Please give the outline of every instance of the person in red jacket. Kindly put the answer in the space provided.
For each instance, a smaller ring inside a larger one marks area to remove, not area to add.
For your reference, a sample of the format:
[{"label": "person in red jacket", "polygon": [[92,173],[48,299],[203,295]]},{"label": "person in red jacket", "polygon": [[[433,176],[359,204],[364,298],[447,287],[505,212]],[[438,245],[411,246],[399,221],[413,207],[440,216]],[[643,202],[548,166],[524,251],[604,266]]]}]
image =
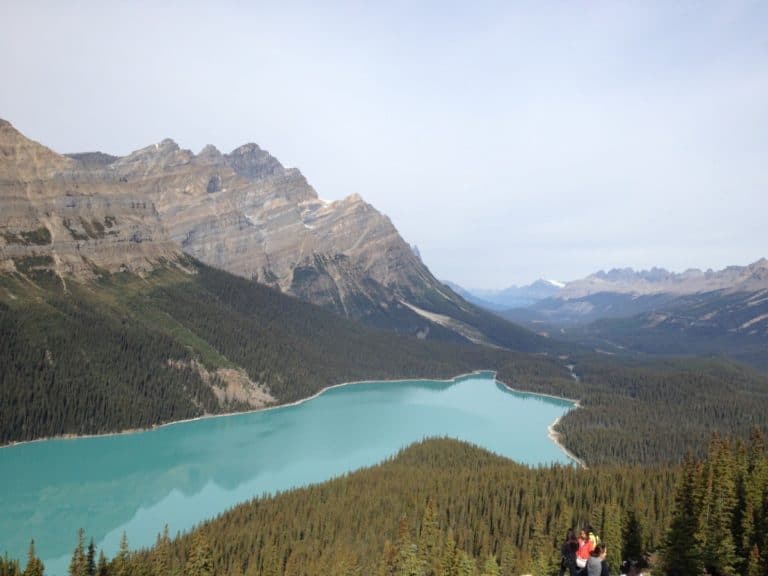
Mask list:
[{"label": "person in red jacket", "polygon": [[576,563],[578,568],[582,569],[586,567],[587,561],[591,553],[594,548],[594,544],[587,531],[587,529],[581,529],[578,540],[579,546],[576,555]]}]

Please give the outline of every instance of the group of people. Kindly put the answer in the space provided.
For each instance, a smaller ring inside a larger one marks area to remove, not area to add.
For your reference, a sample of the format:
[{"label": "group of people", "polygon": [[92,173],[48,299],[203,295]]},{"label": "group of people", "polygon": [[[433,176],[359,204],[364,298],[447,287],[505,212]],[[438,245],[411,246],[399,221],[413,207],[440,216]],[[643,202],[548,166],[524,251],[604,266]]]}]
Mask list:
[{"label": "group of people", "polygon": [[[586,525],[577,536],[574,529],[569,530],[562,547],[562,558],[559,576],[611,576],[610,566],[606,560],[608,549],[606,545],[602,543],[590,525]],[[622,574],[629,576],[641,576],[636,565],[625,561],[622,565]]]}]

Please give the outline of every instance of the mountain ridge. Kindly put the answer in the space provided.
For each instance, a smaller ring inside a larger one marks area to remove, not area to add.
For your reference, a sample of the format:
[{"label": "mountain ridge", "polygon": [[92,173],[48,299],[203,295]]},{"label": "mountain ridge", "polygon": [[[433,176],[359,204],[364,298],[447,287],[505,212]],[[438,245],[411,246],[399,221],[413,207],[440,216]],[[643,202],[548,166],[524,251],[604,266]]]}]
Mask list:
[{"label": "mountain ridge", "polygon": [[224,155],[210,144],[196,155],[168,138],[119,158],[100,152],[60,155],[22,135],[5,120],[0,131],[0,270],[13,271],[16,262],[35,257],[35,267],[50,269],[64,279],[67,275],[97,277],[100,270],[146,273],[159,264],[189,255],[207,264],[333,310],[342,315],[407,334],[537,351],[546,348],[546,341],[467,302],[439,282],[399,234],[391,221],[356,194],[334,202],[322,201],[298,169],[286,167],[255,143],[245,144]]},{"label": "mountain ridge", "polygon": [[558,298],[576,298],[599,292],[615,292],[637,294],[641,295],[667,293],[676,294],[689,294],[702,293],[725,289],[736,291],[752,291],[768,288],[768,260],[764,257],[744,266],[731,265],[719,270],[708,269],[703,271],[694,267],[678,273],[655,267],[648,270],[636,271],[632,268],[612,269],[607,272],[602,270],[576,281],[568,282]]}]

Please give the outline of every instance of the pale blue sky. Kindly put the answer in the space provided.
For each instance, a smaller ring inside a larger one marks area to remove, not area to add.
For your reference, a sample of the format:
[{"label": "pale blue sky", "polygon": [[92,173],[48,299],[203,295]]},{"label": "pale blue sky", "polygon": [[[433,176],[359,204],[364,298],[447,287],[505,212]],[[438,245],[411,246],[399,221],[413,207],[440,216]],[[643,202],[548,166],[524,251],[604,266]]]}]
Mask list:
[{"label": "pale blue sky", "polygon": [[567,280],[615,266],[686,268],[745,264],[768,254],[768,3],[764,2],[204,2],[0,1],[0,114],[29,136],[61,152],[97,150],[121,155],[169,136],[196,152],[209,142],[226,151],[253,140],[287,164],[299,167],[323,198],[336,199],[357,192],[391,218],[407,241],[417,245],[435,275],[471,287],[498,288],[543,277]]}]

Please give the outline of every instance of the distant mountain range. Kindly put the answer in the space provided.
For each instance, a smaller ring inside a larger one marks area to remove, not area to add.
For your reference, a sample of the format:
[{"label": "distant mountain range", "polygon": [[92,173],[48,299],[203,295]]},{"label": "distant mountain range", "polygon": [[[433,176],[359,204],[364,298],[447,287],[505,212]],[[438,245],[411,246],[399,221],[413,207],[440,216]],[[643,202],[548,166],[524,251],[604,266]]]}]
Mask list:
[{"label": "distant mountain range", "polygon": [[603,292],[620,293],[638,295],[661,294],[675,294],[682,295],[708,292],[725,289],[748,292],[768,288],[768,261],[764,258],[747,266],[730,266],[719,271],[692,269],[679,273],[670,272],[662,268],[654,268],[650,270],[636,271],[630,268],[614,269],[607,272],[601,271],[582,279],[567,283],[558,297],[571,299]]},{"label": "distant mountain range", "polygon": [[768,261],[764,258],[746,266],[730,266],[720,271],[691,269],[678,273],[655,267],[650,270],[635,271],[631,268],[612,269],[606,272],[601,270],[582,279],[565,282],[540,279],[529,285],[515,286],[500,290],[476,289],[466,289],[450,281],[444,282],[465,298],[495,310],[529,307],[544,299],[575,300],[599,293],[629,294],[635,297],[660,294],[675,295],[693,294],[725,289],[747,292],[768,288]]},{"label": "distant mountain range", "polygon": [[288,169],[256,144],[246,144],[225,155],[209,145],[197,155],[168,139],[122,157],[97,152],[62,155],[26,138],[7,122],[0,119],[0,272],[13,272],[24,266],[44,269],[61,278],[96,279],[103,272],[128,271],[143,274],[187,254],[211,266],[266,285],[368,324],[423,338],[463,341],[524,350],[542,350],[546,344],[540,337],[465,301],[435,278],[387,218],[356,195],[334,202],[322,201],[297,169]]},{"label": "distant mountain range", "polygon": [[502,316],[548,336],[556,336],[591,346],[604,352],[617,353],[628,350],[657,354],[726,354],[755,364],[768,366],[768,261],[764,258],[746,266],[730,266],[720,271],[691,269],[681,273],[675,273],[659,268],[639,272],[628,268],[595,273],[583,279],[565,283],[561,288],[553,289],[550,297],[540,298],[527,305],[496,312]]},{"label": "distant mountain range", "polygon": [[444,282],[457,293],[467,300],[486,309],[499,311],[514,308],[530,306],[543,299],[557,296],[566,285],[562,282],[540,279],[531,284],[519,287],[513,286],[500,290],[488,290],[480,289],[468,290],[450,281]]}]

